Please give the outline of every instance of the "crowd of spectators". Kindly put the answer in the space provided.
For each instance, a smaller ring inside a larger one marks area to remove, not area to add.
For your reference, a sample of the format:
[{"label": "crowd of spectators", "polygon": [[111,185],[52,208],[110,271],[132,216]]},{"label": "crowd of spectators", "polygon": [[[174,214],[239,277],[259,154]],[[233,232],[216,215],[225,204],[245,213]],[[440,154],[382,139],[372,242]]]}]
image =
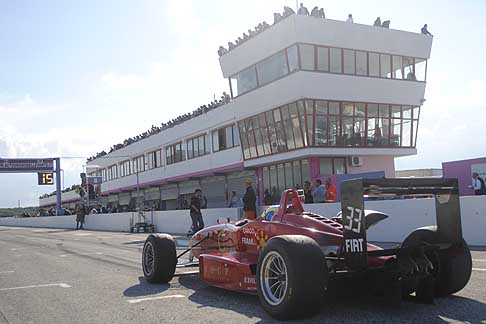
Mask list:
[{"label": "crowd of spectators", "polygon": [[[81,187],[80,185],[72,185],[72,186],[67,188],[63,190],[62,189],[62,193],[70,192],[71,191],[76,190],[74,191],[78,191],[82,188]],[[56,195],[56,191],[54,191],[50,193],[47,193],[39,197],[39,199],[43,199]]]},{"label": "crowd of spectators", "polygon": [[187,113],[171,120],[167,122],[163,122],[158,126],[152,125],[151,129],[150,129],[143,133],[133,137],[126,139],[121,143],[112,146],[108,152],[104,151],[104,150],[89,158],[86,160],[89,162],[97,158],[99,158],[118,150],[132,144],[156,134],[160,133],[160,132],[173,127],[193,118],[206,113],[214,109],[224,105],[231,101],[231,96],[224,91],[219,100],[214,100],[207,105],[203,105],[198,108],[191,113]]},{"label": "crowd of spectators", "polygon": [[[253,28],[255,29],[249,29],[248,33],[244,33],[233,42],[228,42],[228,48],[223,47],[225,46],[220,46],[218,50],[218,54],[220,57],[227,53],[238,46],[257,35],[272,26],[265,21],[262,22]],[[301,3],[297,14],[305,15],[322,18],[325,18],[325,14],[323,8],[314,7],[310,15],[307,8]],[[295,14],[295,11],[291,8],[285,5],[283,13],[274,13],[274,21],[272,25],[276,24],[288,17]]]}]

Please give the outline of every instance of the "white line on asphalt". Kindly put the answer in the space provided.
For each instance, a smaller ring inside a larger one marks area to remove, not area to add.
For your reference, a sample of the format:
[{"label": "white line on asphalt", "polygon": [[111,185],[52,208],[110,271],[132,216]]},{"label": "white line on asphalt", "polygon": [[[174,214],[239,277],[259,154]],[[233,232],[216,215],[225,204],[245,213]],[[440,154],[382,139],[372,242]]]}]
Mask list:
[{"label": "white line on asphalt", "polygon": [[150,297],[146,298],[134,299],[128,300],[127,302],[132,304],[147,301],[163,299],[178,298],[184,298],[187,296],[181,295],[168,295],[166,296]]},{"label": "white line on asphalt", "polygon": [[0,271],[0,274],[13,273],[15,272],[13,271]]},{"label": "white line on asphalt", "polygon": [[473,261],[480,262],[486,262],[486,259],[473,259]]},{"label": "white line on asphalt", "polygon": [[62,257],[66,257],[70,255],[103,255],[103,253],[99,252],[94,253],[94,252],[92,253],[75,253],[63,254],[59,256]]},{"label": "white line on asphalt", "polygon": [[68,284],[64,283],[58,283],[54,284],[50,284],[36,285],[17,287],[5,288],[0,288],[0,291],[17,290],[22,289],[26,289],[44,287],[50,287],[57,286],[63,288],[71,288],[72,286]]},{"label": "white line on asphalt", "polygon": [[486,269],[476,268],[472,268],[473,271],[486,271]]}]

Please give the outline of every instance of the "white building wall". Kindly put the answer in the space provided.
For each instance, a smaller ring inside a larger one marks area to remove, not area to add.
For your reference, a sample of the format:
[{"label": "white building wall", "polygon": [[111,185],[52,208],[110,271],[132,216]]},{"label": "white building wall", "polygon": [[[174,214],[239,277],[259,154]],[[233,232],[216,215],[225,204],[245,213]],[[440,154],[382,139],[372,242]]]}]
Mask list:
[{"label": "white building wall", "polygon": [[298,42],[319,45],[377,52],[422,58],[429,58],[431,49],[432,37],[417,33],[381,28],[355,23],[351,24],[346,22],[327,19],[317,19],[310,17],[294,15],[273,26],[220,57],[220,64],[225,78],[232,76],[246,68],[277,52]]},{"label": "white building wall", "polygon": [[[366,202],[366,208],[380,211],[388,214],[389,218],[383,221],[368,231],[368,240],[380,242],[402,242],[410,232],[419,227],[436,224],[434,199],[410,199],[408,200],[397,200],[375,201]],[[469,245],[486,246],[486,237],[483,232],[486,227],[486,196],[468,196],[460,198],[463,235]],[[191,224],[188,210],[176,210],[170,211],[154,212],[154,222],[159,232],[182,234],[187,232]],[[0,226],[16,226],[62,228],[75,228],[75,216],[55,216],[53,217],[16,218],[0,218]],[[93,230],[120,231],[129,231],[133,213],[122,213],[118,214],[86,215],[86,228]],[[206,226],[215,225],[218,219],[224,219],[229,216],[232,221],[237,220],[241,212],[237,209],[221,208],[223,209],[210,209],[204,210],[203,215]],[[341,207],[340,203],[331,203],[327,204],[315,204],[305,205],[305,209],[329,217],[335,216]],[[151,219],[150,213],[146,218]]]}]

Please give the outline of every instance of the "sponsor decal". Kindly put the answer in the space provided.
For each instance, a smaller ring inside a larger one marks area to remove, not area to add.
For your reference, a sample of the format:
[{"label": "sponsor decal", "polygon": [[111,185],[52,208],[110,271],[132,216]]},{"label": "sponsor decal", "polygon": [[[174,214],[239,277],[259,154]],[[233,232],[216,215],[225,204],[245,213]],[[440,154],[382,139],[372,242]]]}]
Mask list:
[{"label": "sponsor decal", "polygon": [[364,251],[364,239],[362,238],[358,238],[360,239],[346,239],[345,242],[345,248],[346,252],[357,253],[365,252]]},{"label": "sponsor decal", "polygon": [[246,237],[242,237],[242,244],[249,245],[257,245],[257,244],[254,238]]},{"label": "sponsor decal", "polygon": [[244,227],[242,230],[243,234],[255,235],[256,233],[255,228],[251,227]]},{"label": "sponsor decal", "polygon": [[256,237],[258,244],[257,248],[260,250],[265,246],[266,242],[267,241],[269,237],[268,236],[264,231],[265,230],[259,230],[257,235]]},{"label": "sponsor decal", "polygon": [[256,278],[255,276],[249,277],[250,276],[245,276],[244,279],[244,284],[255,285],[256,285]]},{"label": "sponsor decal", "polygon": [[363,210],[358,208],[350,207],[348,207],[348,210],[350,210],[350,215],[344,217],[350,222],[346,224],[345,223],[344,228],[351,231],[355,233],[361,233],[361,229],[363,217]]}]

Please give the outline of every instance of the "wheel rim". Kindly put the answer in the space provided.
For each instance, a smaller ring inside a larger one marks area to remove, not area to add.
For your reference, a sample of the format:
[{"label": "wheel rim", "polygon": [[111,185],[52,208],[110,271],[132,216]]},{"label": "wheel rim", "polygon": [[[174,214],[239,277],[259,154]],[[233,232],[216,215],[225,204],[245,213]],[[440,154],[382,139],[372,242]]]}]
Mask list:
[{"label": "wheel rim", "polygon": [[152,242],[148,241],[145,245],[143,253],[143,266],[144,274],[148,276],[152,275],[154,268],[154,250]]},{"label": "wheel rim", "polygon": [[278,252],[272,251],[266,255],[262,262],[261,272],[260,273],[260,285],[263,296],[268,303],[274,306],[279,305],[283,300],[287,294],[288,278],[287,269],[283,258]]}]

